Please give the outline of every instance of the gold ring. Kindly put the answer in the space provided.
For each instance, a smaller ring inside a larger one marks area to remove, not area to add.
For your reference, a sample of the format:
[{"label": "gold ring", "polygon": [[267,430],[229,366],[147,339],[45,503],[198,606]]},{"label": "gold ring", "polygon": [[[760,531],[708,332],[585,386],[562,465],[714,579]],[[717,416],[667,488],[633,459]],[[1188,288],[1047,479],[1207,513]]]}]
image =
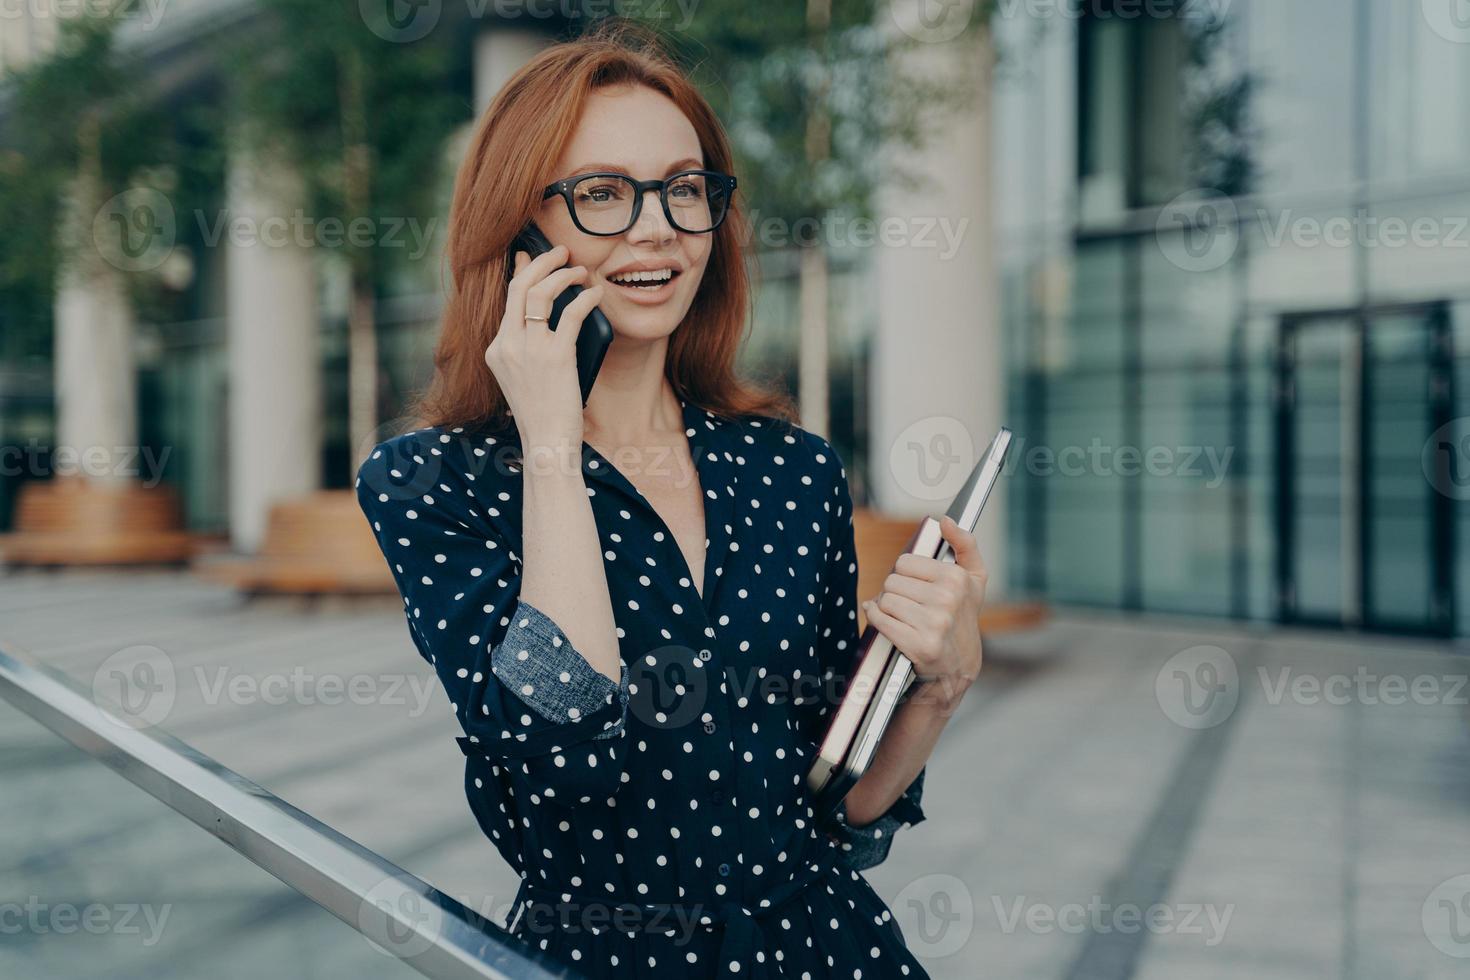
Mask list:
[{"label": "gold ring", "polygon": [[544,316],[531,315],[527,315],[523,318],[527,321],[532,321],[549,322],[548,317]]}]

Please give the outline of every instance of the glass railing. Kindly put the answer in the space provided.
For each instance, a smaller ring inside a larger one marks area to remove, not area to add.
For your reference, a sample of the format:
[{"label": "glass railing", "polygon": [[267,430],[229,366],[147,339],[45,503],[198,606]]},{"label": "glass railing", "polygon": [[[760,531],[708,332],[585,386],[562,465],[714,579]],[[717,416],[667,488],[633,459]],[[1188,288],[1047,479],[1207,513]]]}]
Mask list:
[{"label": "glass railing", "polygon": [[[551,978],[576,976],[466,906],[164,731],[129,724],[124,713],[52,668],[0,647],[0,887],[0,976],[145,978],[313,977]],[[125,788],[105,766],[147,793]],[[328,924],[330,915],[350,928]]]}]

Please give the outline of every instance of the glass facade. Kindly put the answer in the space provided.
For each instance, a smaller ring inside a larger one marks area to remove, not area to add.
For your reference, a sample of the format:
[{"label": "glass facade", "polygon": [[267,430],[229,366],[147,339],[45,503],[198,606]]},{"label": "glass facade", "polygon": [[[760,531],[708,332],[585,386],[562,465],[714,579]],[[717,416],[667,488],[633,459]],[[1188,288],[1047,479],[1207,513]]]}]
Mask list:
[{"label": "glass facade", "polygon": [[1013,582],[1058,601],[1144,610],[1437,634],[1470,635],[1470,534],[1462,517],[1470,483],[1470,399],[1470,100],[1470,44],[1414,6],[1296,0],[1292,3],[1178,4],[1167,16],[1099,3],[997,17],[997,40],[1004,59],[995,111],[995,168],[1010,417],[1022,439],[1008,551]]}]

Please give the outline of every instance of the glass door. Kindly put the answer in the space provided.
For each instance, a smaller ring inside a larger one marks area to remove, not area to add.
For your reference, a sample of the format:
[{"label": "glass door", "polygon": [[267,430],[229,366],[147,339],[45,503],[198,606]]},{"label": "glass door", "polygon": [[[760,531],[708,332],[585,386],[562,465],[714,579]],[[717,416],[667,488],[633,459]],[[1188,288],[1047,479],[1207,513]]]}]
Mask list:
[{"label": "glass door", "polygon": [[1425,475],[1420,461],[1427,438],[1448,419],[1449,389],[1446,317],[1440,305],[1296,316],[1282,322],[1277,380],[1278,552],[1278,606],[1282,621],[1380,630],[1447,634],[1452,626],[1449,538],[1452,513]]},{"label": "glass door", "polygon": [[1361,503],[1358,495],[1357,418],[1361,397],[1359,386],[1359,334],[1355,320],[1346,316],[1326,316],[1289,320],[1283,329],[1278,387],[1278,465],[1282,531],[1279,561],[1281,613],[1285,621],[1331,625],[1356,625],[1360,608],[1357,533]]}]

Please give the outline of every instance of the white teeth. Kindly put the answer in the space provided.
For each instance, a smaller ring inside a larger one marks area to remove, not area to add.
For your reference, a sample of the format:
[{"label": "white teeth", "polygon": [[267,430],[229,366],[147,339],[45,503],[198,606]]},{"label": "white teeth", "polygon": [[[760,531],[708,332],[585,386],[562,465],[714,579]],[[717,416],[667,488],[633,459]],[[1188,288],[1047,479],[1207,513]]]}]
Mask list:
[{"label": "white teeth", "polygon": [[616,282],[664,282],[672,278],[674,270],[665,268],[660,270],[636,271],[611,276],[610,280]]}]

